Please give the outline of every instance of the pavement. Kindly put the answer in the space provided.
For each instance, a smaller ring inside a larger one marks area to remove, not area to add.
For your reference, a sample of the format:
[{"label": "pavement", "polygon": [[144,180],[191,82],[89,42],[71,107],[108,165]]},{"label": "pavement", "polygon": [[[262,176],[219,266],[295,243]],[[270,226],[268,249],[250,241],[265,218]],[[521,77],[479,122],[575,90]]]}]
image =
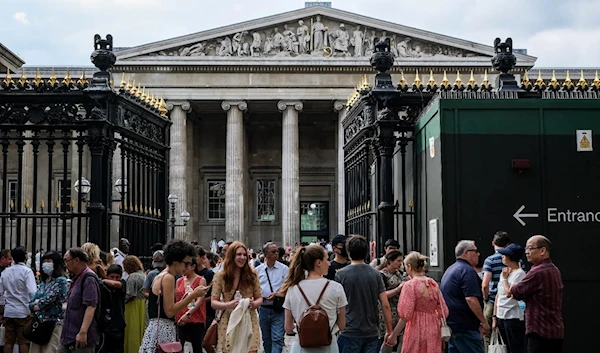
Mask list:
[{"label": "pavement", "polygon": [[[296,336],[291,336],[285,335],[285,346],[282,353],[289,353],[291,348],[292,343],[295,337]],[[193,353],[193,351],[190,343],[186,343],[185,347],[184,348],[184,353]],[[259,353],[264,353],[262,346],[261,347],[258,352]]]}]

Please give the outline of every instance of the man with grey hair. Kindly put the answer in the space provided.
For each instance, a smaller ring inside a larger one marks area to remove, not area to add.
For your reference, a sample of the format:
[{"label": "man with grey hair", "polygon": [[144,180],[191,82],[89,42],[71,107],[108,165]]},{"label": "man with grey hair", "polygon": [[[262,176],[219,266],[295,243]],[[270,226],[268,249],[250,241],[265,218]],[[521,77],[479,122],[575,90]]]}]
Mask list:
[{"label": "man with grey hair", "polygon": [[284,297],[276,295],[288,274],[288,266],[278,261],[279,253],[279,248],[274,242],[267,242],[262,249],[265,259],[264,263],[256,267],[263,296],[263,303],[259,312],[259,322],[262,334],[264,353],[281,353],[284,346],[284,312],[283,305]]},{"label": "man with grey hair", "polygon": [[440,287],[449,310],[447,323],[452,330],[452,336],[448,344],[448,353],[485,353],[482,337],[490,332],[490,327],[483,313],[483,296],[481,288],[481,281],[474,268],[478,264],[480,254],[473,240],[461,240],[455,248],[456,262],[447,269],[442,278]]}]

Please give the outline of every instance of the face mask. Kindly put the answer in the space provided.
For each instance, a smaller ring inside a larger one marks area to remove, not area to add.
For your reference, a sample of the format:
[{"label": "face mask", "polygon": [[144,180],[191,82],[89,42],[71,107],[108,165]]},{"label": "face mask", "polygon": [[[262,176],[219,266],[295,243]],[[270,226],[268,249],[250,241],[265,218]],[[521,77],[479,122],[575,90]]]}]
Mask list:
[{"label": "face mask", "polygon": [[345,258],[348,258],[348,254],[345,248],[345,247],[342,249],[340,249],[340,255]]},{"label": "face mask", "polygon": [[42,266],[42,271],[48,275],[50,277],[54,270],[54,264],[52,263],[43,263]]}]

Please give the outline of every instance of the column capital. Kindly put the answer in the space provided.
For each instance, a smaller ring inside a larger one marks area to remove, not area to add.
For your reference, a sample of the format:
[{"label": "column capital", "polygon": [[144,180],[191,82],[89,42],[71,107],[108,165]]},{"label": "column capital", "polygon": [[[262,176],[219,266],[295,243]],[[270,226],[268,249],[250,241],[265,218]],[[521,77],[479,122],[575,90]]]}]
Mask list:
[{"label": "column capital", "polygon": [[277,105],[278,109],[283,112],[284,111],[289,107],[293,107],[298,112],[302,111],[303,107],[303,103],[300,101],[286,101],[282,100],[277,103]]},{"label": "column capital", "polygon": [[222,109],[225,111],[229,111],[232,107],[236,107],[241,111],[243,112],[247,110],[248,106],[246,101],[223,101],[221,104]]},{"label": "column capital", "polygon": [[175,106],[177,106],[181,107],[181,109],[187,113],[191,112],[191,105],[189,101],[181,100],[169,100],[166,104],[167,110],[169,111],[173,110]]},{"label": "column capital", "polygon": [[339,100],[335,100],[333,106],[334,112],[339,112],[346,108],[346,102]]}]

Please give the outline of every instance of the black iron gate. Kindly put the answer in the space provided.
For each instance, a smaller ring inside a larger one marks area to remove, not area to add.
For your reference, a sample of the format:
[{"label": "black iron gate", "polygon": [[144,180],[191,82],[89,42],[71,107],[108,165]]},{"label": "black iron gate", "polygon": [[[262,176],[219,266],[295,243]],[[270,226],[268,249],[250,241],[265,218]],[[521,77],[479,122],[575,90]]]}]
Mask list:
[{"label": "black iron gate", "polygon": [[[0,224],[1,234],[0,245],[3,249],[24,246],[33,253],[40,249],[63,251],[88,241],[98,244],[102,250],[108,250],[121,236],[130,240],[133,254],[146,254],[153,242],[164,241],[166,233],[166,198],[168,167],[169,122],[164,101],[139,93],[123,81],[119,89],[113,89],[108,70],[117,61],[112,49],[112,38],[109,34],[105,40],[96,34],[91,59],[98,69],[90,83],[83,72],[79,79],[71,78],[69,71],[63,79],[57,79],[53,73],[49,79],[42,79],[38,71],[34,79],[28,79],[23,71],[18,78],[12,78],[9,71],[1,82],[0,97],[0,143],[2,152]],[[113,190],[117,190],[118,200],[113,204]]]}]

